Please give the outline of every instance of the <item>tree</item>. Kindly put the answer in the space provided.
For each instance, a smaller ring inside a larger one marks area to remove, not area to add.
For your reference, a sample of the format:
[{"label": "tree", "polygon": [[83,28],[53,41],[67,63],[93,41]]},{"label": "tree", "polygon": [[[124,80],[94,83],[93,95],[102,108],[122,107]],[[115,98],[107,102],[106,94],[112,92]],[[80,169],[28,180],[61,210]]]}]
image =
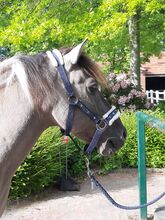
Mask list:
[{"label": "tree", "polygon": [[131,16],[128,21],[130,44],[130,71],[132,78],[133,83],[137,86],[140,87],[140,37],[139,20],[139,12],[136,12],[136,14]]},{"label": "tree", "polygon": [[[0,0],[0,5],[3,9],[0,13],[0,46],[6,46],[10,48],[11,54],[18,52],[23,52],[32,53],[56,47],[60,47],[65,45],[70,46],[74,43],[78,43],[85,38],[90,39],[86,49],[95,59],[101,60],[110,63],[109,70],[117,73],[122,71],[127,72],[130,68],[130,54],[133,58],[133,51],[131,54],[130,51],[130,45],[132,50],[134,44],[133,42],[134,36],[130,37],[131,33],[135,33],[131,29],[131,21],[136,21],[138,30],[135,35],[140,37],[135,40],[140,43],[140,47],[136,46],[138,54],[142,54],[141,55],[141,61],[146,60],[151,54],[158,54],[164,47],[165,37],[164,33],[165,25],[165,5],[163,4],[164,0],[78,0],[37,0],[33,1],[23,0],[22,1],[16,0]],[[139,82],[139,69],[135,75],[135,70],[132,70],[134,74],[133,79],[137,78],[137,82]],[[138,61],[135,69],[140,67]],[[139,59],[139,55],[134,60]],[[139,14],[137,19],[137,10]]]}]

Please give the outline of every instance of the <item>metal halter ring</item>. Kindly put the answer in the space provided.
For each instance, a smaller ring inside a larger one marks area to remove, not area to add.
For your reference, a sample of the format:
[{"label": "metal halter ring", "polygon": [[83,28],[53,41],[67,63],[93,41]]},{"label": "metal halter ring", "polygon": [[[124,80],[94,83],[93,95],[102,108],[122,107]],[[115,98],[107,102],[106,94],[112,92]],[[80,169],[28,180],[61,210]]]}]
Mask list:
[{"label": "metal halter ring", "polygon": [[107,124],[105,120],[99,120],[96,125],[97,129],[102,130],[104,130],[107,126]]},{"label": "metal halter ring", "polygon": [[69,98],[68,96],[69,103],[72,105],[76,105],[78,102],[79,101],[77,97],[75,96],[70,96]]}]

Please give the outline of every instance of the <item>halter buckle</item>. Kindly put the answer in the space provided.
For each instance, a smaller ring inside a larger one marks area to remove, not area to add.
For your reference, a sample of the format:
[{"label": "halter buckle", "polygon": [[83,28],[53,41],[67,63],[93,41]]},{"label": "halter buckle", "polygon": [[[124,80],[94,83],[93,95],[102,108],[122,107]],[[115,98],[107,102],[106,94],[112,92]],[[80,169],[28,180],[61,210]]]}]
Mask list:
[{"label": "halter buckle", "polygon": [[107,124],[105,120],[99,120],[96,125],[96,128],[100,130],[104,130],[107,126]]}]

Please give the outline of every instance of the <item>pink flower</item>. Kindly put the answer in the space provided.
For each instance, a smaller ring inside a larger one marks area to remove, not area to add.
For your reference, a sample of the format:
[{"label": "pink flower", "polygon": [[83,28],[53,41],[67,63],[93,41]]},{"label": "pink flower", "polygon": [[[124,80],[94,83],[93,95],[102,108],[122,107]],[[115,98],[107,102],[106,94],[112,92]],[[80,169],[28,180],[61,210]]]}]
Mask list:
[{"label": "pink flower", "polygon": [[125,96],[120,96],[119,100],[118,101],[119,106],[120,105],[124,105],[130,101],[131,100],[127,97]]},{"label": "pink flower", "polygon": [[116,74],[114,73],[110,73],[109,76],[109,80],[113,80],[116,76]]},{"label": "pink flower", "polygon": [[131,84],[131,80],[129,79],[126,80],[127,86],[130,86]]},{"label": "pink flower", "polygon": [[137,91],[134,89],[133,89],[129,92],[133,95],[137,94]]},{"label": "pink flower", "polygon": [[120,90],[120,85],[121,84],[117,83],[113,86],[112,87],[112,92],[118,92],[119,88]]},{"label": "pink flower", "polygon": [[116,81],[121,81],[126,79],[127,77],[128,76],[124,73],[122,74],[118,74],[116,78],[118,80]]},{"label": "pink flower", "polygon": [[128,96],[129,99],[133,99],[133,94],[131,93],[129,93]]},{"label": "pink flower", "polygon": [[141,96],[143,95],[141,91],[137,91],[137,95],[135,96],[139,97],[143,97]]},{"label": "pink flower", "polygon": [[149,109],[153,106],[152,105],[150,102],[146,102],[144,106],[147,108],[145,109]]},{"label": "pink flower", "polygon": [[126,89],[127,88],[127,84],[126,81],[121,81],[121,83],[120,84],[122,89]]}]

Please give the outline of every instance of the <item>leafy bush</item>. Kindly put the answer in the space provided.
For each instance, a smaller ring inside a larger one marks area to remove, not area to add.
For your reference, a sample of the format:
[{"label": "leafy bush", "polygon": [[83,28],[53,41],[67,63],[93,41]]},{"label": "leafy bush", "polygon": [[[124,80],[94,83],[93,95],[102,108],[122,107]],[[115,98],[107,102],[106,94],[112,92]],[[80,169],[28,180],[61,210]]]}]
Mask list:
[{"label": "leafy bush", "polygon": [[[124,112],[121,116],[122,121],[125,126],[127,130],[128,135],[127,138],[125,145],[115,154],[112,157],[108,158],[99,157],[99,162],[101,165],[101,173],[105,173],[115,168],[130,167],[137,167],[137,162],[138,158],[137,151],[137,130],[135,113],[133,112]],[[157,130],[153,128],[146,126],[145,138],[146,142],[146,161],[147,167],[158,168],[165,168],[165,135]],[[164,120],[165,116],[164,112],[163,112],[158,109],[155,111],[143,111],[148,114]]]},{"label": "leafy bush", "polygon": [[110,102],[116,106],[117,106],[120,108],[136,110],[139,109],[149,109],[153,106],[152,105],[147,99],[147,98],[146,94],[143,91],[133,84],[131,78],[129,74],[120,74],[110,73],[108,77],[109,87],[110,88],[106,91],[106,95]]},{"label": "leafy bush", "polygon": [[163,99],[162,101],[158,101],[160,102],[156,105],[156,108],[158,108],[163,112],[165,113],[165,101]]},{"label": "leafy bush", "polygon": [[[35,194],[40,192],[46,187],[55,181],[60,174],[64,169],[65,165],[65,156],[66,152],[65,149],[66,147],[61,136],[60,131],[55,128],[49,128],[44,132],[35,145],[30,153],[22,164],[18,169],[12,180],[12,184],[10,192],[10,199],[15,199],[19,197],[26,197],[31,194]],[[68,148],[68,157],[70,158],[71,154],[74,154],[75,150],[69,143]],[[61,159],[61,164],[60,162]]]}]

